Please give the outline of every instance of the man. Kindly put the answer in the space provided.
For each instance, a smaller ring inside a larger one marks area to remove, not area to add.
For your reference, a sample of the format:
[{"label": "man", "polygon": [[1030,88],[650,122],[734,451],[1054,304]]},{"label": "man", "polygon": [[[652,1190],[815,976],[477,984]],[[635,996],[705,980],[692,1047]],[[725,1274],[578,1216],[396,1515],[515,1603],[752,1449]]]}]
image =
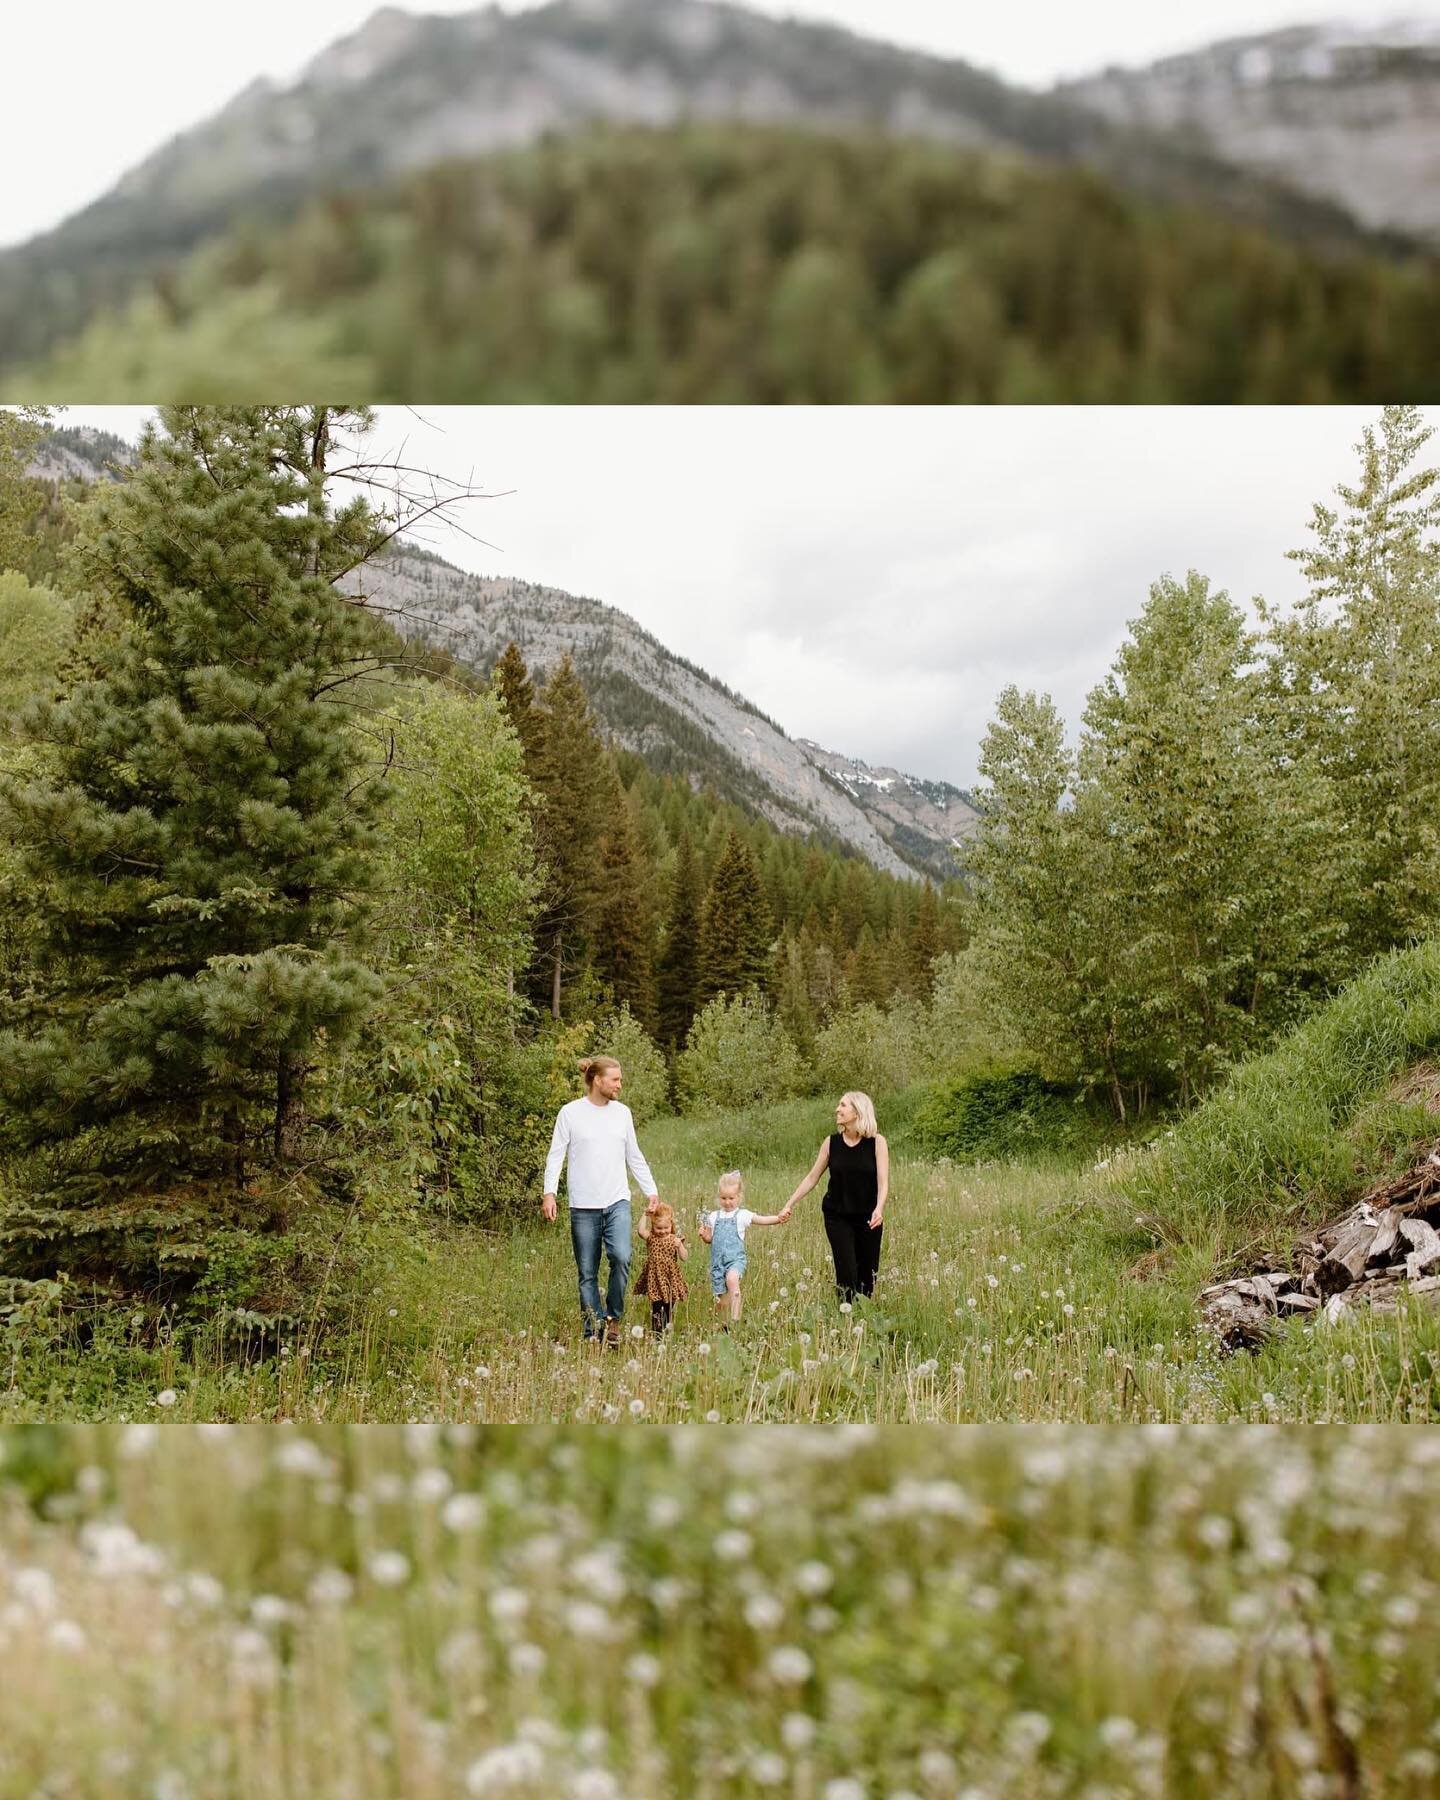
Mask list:
[{"label": "man", "polygon": [[[568,1158],[568,1198],[572,1245],[579,1277],[579,1293],[585,1337],[588,1342],[602,1334],[606,1345],[620,1344],[631,1254],[630,1194],[626,1174],[627,1166],[653,1209],[658,1203],[656,1184],[639,1147],[630,1109],[620,1101],[622,1066],[612,1057],[593,1057],[580,1063],[587,1093],[562,1107],[557,1117],[544,1171],[543,1217],[553,1223],[558,1211],[556,1192],[562,1167]],[[598,1277],[602,1244],[608,1259],[607,1284],[602,1307]]]}]

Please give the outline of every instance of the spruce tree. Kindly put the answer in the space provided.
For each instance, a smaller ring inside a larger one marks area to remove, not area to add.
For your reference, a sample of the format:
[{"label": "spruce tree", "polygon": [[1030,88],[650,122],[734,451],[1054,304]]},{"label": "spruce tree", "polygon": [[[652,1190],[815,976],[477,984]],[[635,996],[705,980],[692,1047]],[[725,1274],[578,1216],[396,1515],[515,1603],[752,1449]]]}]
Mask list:
[{"label": "spruce tree", "polygon": [[699,929],[703,893],[692,840],[687,831],[680,837],[672,880],[669,915],[663,948],[658,963],[658,1026],[660,1042],[673,1052],[683,1045],[699,1005]]},{"label": "spruce tree", "polygon": [[601,895],[597,918],[594,962],[597,973],[609,986],[615,1001],[627,1007],[648,1033],[655,1029],[655,915],[650,886],[650,875],[629,801],[612,767],[607,809],[611,819],[602,841],[600,879]]},{"label": "spruce tree", "polygon": [[933,989],[933,966],[941,950],[939,901],[933,884],[927,881],[923,886],[910,941],[909,975],[913,990],[922,998],[928,999]]},{"label": "spruce tree", "polygon": [[700,994],[703,1004],[721,993],[738,995],[753,987],[767,988],[770,978],[773,923],[753,855],[737,831],[732,828],[716,865],[703,903],[699,937]]},{"label": "spruce tree", "polygon": [[0,805],[39,908],[42,984],[0,1035],[0,1090],[10,1144],[19,1149],[3,1231],[11,1266],[43,1271],[60,1266],[152,1277],[160,1265],[199,1258],[223,1190],[238,1195],[249,1162],[298,1157],[306,1080],[322,1050],[356,1025],[379,986],[356,955],[376,787],[363,770],[338,688],[374,653],[376,621],[331,584],[375,550],[384,527],[360,500],[335,512],[326,497],[327,461],[336,426],[359,422],[325,407],[169,408],[143,438],[134,475],[91,499],[77,542],[86,579],[112,596],[127,619],[104,668],[28,710],[28,733],[45,750],[39,771],[0,787]]},{"label": "spruce tree", "polygon": [[513,639],[498,660],[492,673],[492,684],[499,695],[527,758],[533,759],[537,747],[539,727],[534,688],[522,654]]},{"label": "spruce tree", "polygon": [[581,968],[593,950],[603,892],[600,846],[612,820],[613,774],[584,690],[567,654],[549,676],[538,705],[534,755],[527,768],[543,800],[537,840],[545,870],[543,909],[536,931],[539,975],[553,1017],[560,1018],[566,973]]}]

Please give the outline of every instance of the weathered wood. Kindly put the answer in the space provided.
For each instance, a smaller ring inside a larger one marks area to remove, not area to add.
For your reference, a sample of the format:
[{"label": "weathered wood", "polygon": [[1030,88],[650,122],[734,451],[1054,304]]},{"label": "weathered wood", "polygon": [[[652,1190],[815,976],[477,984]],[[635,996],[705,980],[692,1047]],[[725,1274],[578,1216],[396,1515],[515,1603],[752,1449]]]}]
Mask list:
[{"label": "weathered wood", "polygon": [[1400,1234],[1412,1247],[1411,1253],[1405,1257],[1405,1269],[1408,1278],[1413,1281],[1440,1260],[1440,1236],[1425,1220],[1408,1217],[1400,1222]]},{"label": "weathered wood", "polygon": [[1399,1235],[1400,1217],[1393,1209],[1388,1209],[1380,1221],[1370,1244],[1367,1259],[1370,1263],[1384,1262],[1395,1245]]}]

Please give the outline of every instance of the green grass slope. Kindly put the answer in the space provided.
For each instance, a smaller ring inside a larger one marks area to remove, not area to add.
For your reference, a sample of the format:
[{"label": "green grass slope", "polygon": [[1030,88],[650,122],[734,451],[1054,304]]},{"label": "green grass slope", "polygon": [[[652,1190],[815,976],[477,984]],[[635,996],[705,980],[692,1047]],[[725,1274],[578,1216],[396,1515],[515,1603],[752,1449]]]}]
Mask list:
[{"label": "green grass slope", "polygon": [[1181,1122],[1135,1176],[1128,1193],[1173,1241],[1194,1245],[1212,1239],[1222,1254],[1246,1243],[1281,1248],[1299,1227],[1324,1222],[1380,1180],[1407,1167],[1418,1145],[1440,1136],[1440,1119],[1402,1078],[1440,1052],[1440,941],[1431,941],[1384,956],[1269,1053],[1240,1067],[1228,1083]]}]

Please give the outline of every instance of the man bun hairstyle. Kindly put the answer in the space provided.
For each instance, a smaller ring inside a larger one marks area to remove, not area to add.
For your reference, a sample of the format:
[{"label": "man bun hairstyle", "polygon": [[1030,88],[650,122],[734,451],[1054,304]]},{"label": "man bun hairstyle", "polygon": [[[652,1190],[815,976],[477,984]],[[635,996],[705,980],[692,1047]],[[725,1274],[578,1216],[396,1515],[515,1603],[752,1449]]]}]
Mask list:
[{"label": "man bun hairstyle", "polygon": [[603,1055],[583,1058],[578,1067],[588,1091],[596,1078],[621,1067],[617,1059]]}]

